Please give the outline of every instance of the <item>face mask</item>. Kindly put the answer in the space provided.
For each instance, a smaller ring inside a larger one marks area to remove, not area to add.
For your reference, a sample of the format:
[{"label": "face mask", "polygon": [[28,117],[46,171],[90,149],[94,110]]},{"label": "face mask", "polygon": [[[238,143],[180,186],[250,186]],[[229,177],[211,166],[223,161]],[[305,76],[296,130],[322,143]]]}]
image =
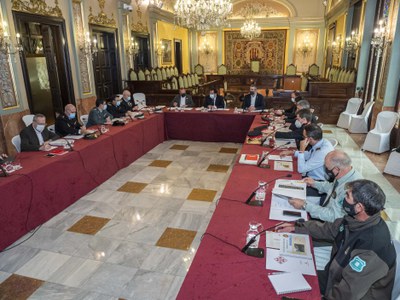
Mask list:
[{"label": "face mask", "polygon": [[107,110],[107,104],[104,104],[103,109],[103,110]]},{"label": "face mask", "polygon": [[294,103],[296,103],[295,98],[291,98],[291,102]]},{"label": "face mask", "polygon": [[214,99],[212,98],[214,98],[214,94],[210,94],[210,98]]},{"label": "face mask", "polygon": [[119,101],[117,101],[116,104],[117,107],[120,106],[121,102]]},{"label": "face mask", "polygon": [[254,91],[250,91],[250,95],[252,96],[256,94],[255,93]]},{"label": "face mask", "polygon": [[186,95],[184,92],[182,95],[181,93],[181,97],[185,97]]},{"label": "face mask", "polygon": [[126,98],[125,101],[127,102],[131,100],[131,97],[130,96]]},{"label": "face mask", "polygon": [[325,178],[328,180],[326,181],[333,182],[337,175],[336,176],[333,172],[333,169],[329,170],[326,166],[324,166],[325,170]]},{"label": "face mask", "polygon": [[76,117],[76,113],[71,113],[70,112],[69,117],[70,120],[75,118]]},{"label": "face mask", "polygon": [[344,199],[343,202],[342,206],[345,211],[349,216],[353,217],[357,215],[356,211],[355,210],[355,205],[358,203],[350,204],[345,200],[347,199]]},{"label": "face mask", "polygon": [[295,123],[296,128],[301,128],[302,127],[302,123],[298,120],[296,120]]},{"label": "face mask", "polygon": [[44,130],[45,126],[46,125],[38,125],[40,124],[36,125],[36,130],[40,132],[42,132]]}]

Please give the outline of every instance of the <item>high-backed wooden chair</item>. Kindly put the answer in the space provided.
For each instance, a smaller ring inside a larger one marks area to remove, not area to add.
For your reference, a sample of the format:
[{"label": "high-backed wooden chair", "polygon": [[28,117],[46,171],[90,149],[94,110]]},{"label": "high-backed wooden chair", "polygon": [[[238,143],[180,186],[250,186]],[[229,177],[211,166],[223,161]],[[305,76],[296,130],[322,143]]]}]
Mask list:
[{"label": "high-backed wooden chair", "polygon": [[189,87],[187,77],[187,75],[184,75],[183,78],[184,87],[187,88]]},{"label": "high-backed wooden chair", "polygon": [[151,80],[158,80],[156,71],[154,70],[156,69],[152,69],[150,72],[151,76]]},{"label": "high-backed wooden chair", "polygon": [[149,70],[146,68],[144,72],[145,76],[145,80],[149,81],[153,79],[151,79],[151,74]]},{"label": "high-backed wooden chair", "polygon": [[172,90],[173,89],[175,90],[178,89],[178,82],[176,77],[174,75],[171,79]]},{"label": "high-backed wooden chair", "polygon": [[286,75],[291,76],[292,76],[296,75],[297,71],[297,67],[293,64],[289,64],[286,69]]},{"label": "high-backed wooden chair", "polygon": [[131,81],[135,81],[139,79],[138,78],[136,72],[132,69],[130,69],[128,73],[128,77]]},{"label": "high-backed wooden chair", "polygon": [[226,65],[222,64],[218,66],[217,69],[217,74],[222,75],[226,75],[227,73],[227,69]]},{"label": "high-backed wooden chair", "polygon": [[204,67],[202,65],[198,64],[194,67],[194,72],[199,76],[203,76],[204,74]]},{"label": "high-backed wooden chair", "polygon": [[143,80],[144,82],[145,78],[145,72],[144,74],[143,70],[140,69],[138,72],[138,80]]},{"label": "high-backed wooden chair", "polygon": [[162,73],[160,68],[157,68],[156,71],[158,80],[163,80],[162,77]]},{"label": "high-backed wooden chair", "polygon": [[179,76],[178,79],[179,88],[183,88],[184,86],[184,82],[182,76]]},{"label": "high-backed wooden chair", "polygon": [[319,66],[314,63],[315,64],[310,65],[308,70],[308,74],[311,76],[315,77],[319,76]]}]

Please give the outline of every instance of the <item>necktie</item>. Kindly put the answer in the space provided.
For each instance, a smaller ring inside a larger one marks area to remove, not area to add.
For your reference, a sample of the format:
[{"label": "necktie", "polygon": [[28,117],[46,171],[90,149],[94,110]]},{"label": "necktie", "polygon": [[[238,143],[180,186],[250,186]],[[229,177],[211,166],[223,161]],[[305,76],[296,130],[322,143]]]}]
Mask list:
[{"label": "necktie", "polygon": [[328,204],[333,195],[336,195],[335,191],[339,183],[338,184],[338,180],[335,179],[335,180],[332,191],[331,192],[327,197],[322,205],[322,207],[326,207]]}]

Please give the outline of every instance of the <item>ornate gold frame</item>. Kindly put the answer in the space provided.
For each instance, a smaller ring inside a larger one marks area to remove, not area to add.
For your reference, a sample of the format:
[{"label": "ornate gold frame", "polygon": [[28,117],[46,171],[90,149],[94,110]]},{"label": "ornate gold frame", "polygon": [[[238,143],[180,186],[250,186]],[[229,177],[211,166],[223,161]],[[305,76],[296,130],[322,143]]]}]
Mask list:
[{"label": "ornate gold frame", "polygon": [[62,12],[58,5],[58,0],[55,0],[55,7],[49,7],[45,1],[46,0],[28,0],[30,1],[22,0],[13,0],[12,3],[12,10],[16,11],[25,12],[33,14],[38,14],[46,16],[63,17]]},{"label": "ornate gold frame", "polygon": [[98,0],[98,2],[100,10],[99,14],[95,17],[92,13],[92,8],[90,5],[89,10],[90,13],[88,17],[89,21],[89,24],[93,24],[103,26],[115,28],[117,27],[116,22],[114,18],[114,14],[112,12],[111,17],[112,18],[108,18],[107,14],[104,12],[105,0]]}]

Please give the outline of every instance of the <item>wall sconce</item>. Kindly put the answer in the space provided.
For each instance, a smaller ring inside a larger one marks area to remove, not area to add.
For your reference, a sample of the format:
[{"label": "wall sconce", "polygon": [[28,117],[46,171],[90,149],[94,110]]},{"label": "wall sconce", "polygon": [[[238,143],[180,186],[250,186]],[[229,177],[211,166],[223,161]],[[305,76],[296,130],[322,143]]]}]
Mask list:
[{"label": "wall sconce", "polygon": [[97,56],[98,50],[97,39],[95,38],[91,39],[89,31],[88,33],[87,31],[85,36],[84,43],[84,44],[80,49],[84,54],[86,57],[91,59],[92,61],[94,58],[94,56]]},{"label": "wall sconce", "polygon": [[339,34],[337,38],[336,36],[336,40],[332,42],[331,46],[332,48],[332,53],[335,55],[340,55],[340,53],[342,49],[342,36],[340,35]]},{"label": "wall sconce", "polygon": [[131,57],[131,59],[137,55],[139,51],[139,47],[138,43],[134,40],[134,37],[131,37],[131,42],[127,51],[128,52],[130,57]]},{"label": "wall sconce", "polygon": [[15,43],[12,42],[12,39],[8,32],[7,27],[7,23],[3,22],[2,26],[0,28],[0,50],[3,54],[8,55],[12,55],[23,51],[23,48],[20,35],[19,33],[16,33]]},{"label": "wall sconce", "polygon": [[303,41],[303,42],[298,48],[298,52],[302,54],[304,58],[309,55],[312,51],[312,44],[310,42],[309,36],[306,36]]},{"label": "wall sconce", "polygon": [[347,37],[345,40],[345,44],[344,51],[348,52],[353,58],[355,57],[355,53],[356,53],[359,47],[359,38],[358,34],[354,31],[352,31],[351,36]]},{"label": "wall sconce", "polygon": [[161,56],[163,55],[165,50],[165,46],[163,45],[161,41],[157,43],[157,46],[155,51],[157,56]]},{"label": "wall sconce", "polygon": [[213,51],[214,51],[212,47],[209,43],[207,39],[205,38],[203,42],[203,45],[199,47],[199,51],[205,54],[205,55],[209,55],[213,53]]},{"label": "wall sconce", "polygon": [[380,25],[376,29],[375,27],[373,39],[372,37],[371,42],[372,47],[376,50],[375,55],[380,57],[382,54],[383,50],[386,45],[387,40],[386,27],[384,20],[380,20],[378,24]]}]

